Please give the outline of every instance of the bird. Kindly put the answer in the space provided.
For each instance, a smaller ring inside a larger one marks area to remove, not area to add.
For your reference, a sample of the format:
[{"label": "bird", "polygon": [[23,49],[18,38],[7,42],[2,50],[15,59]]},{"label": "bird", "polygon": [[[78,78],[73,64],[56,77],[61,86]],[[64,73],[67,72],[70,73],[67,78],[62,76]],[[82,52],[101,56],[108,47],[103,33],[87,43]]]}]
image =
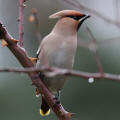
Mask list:
[{"label": "bird", "polygon": [[[56,67],[60,68],[69,69],[71,70],[73,66],[77,47],[77,33],[80,27],[85,20],[91,16],[89,15],[87,15],[75,10],[64,10],[57,12],[49,16],[50,19],[58,19],[57,23],[55,25],[50,33],[42,39],[42,41],[38,49],[37,53],[37,57],[38,59],[36,64],[36,68],[40,68],[40,67],[45,65],[46,64],[52,67]],[[68,79],[67,76],[62,75],[64,76],[59,75],[54,77],[50,77],[50,78],[45,76],[43,72],[42,74],[41,71],[39,74],[45,84],[49,90],[53,93],[58,93],[58,97],[61,90],[62,90],[67,79]],[[41,105],[40,114],[43,116],[49,115],[50,113],[50,108],[43,96],[42,94],[42,101]],[[36,91],[37,95],[39,92],[39,91],[37,88]]]}]

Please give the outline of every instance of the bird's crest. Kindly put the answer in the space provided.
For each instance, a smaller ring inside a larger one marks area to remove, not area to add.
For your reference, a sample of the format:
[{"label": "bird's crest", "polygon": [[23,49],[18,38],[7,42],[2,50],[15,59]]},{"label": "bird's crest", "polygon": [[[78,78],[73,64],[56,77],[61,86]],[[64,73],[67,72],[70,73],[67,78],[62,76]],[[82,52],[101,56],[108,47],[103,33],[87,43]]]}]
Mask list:
[{"label": "bird's crest", "polygon": [[72,10],[63,10],[58,12],[57,12],[49,16],[49,18],[53,19],[58,18],[70,16],[83,16],[83,14],[78,11]]}]

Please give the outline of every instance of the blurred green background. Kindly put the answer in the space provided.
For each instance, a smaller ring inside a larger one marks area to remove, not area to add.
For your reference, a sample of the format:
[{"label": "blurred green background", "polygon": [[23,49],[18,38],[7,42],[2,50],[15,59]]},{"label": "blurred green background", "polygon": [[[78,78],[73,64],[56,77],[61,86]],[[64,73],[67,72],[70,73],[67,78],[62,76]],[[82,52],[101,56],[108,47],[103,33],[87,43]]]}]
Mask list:
[{"label": "blurred green background", "polygon": [[[92,84],[88,83],[86,79],[72,77],[66,84],[61,94],[61,100],[64,107],[69,111],[76,113],[72,120],[120,120],[120,82],[113,81],[109,80],[97,80]],[[43,118],[39,115],[40,102],[40,98],[35,98],[35,87],[31,85],[31,81],[29,77],[25,74],[5,73],[0,73],[0,120],[46,120],[57,120],[57,119],[53,112],[50,116]],[[24,16],[24,33],[25,31],[24,40],[24,46],[30,56],[35,56],[38,47],[38,43],[37,39],[35,35],[35,29],[34,24],[29,22],[28,18],[31,14],[31,8],[38,8],[38,14],[40,22],[40,31],[42,38],[50,32],[56,21],[57,20],[49,20],[48,16],[55,12],[65,9],[78,9],[71,6],[62,0],[28,0],[26,3],[27,5]],[[78,36],[83,40],[90,43],[90,38],[85,29],[86,25],[90,28],[96,38],[98,43],[103,40],[112,38],[120,36],[120,29],[115,26],[110,24],[99,18],[94,15],[90,15],[93,16],[83,24],[79,31]],[[104,68],[105,72],[116,74],[120,74],[120,40],[114,40],[111,42],[108,41],[102,45],[98,45],[98,50],[100,59]],[[17,23],[18,15],[18,10],[19,4],[18,0],[0,0],[0,19],[4,24],[9,32],[14,38],[18,39],[18,21]],[[98,72],[94,55],[88,48],[78,47],[75,62],[74,69],[89,72]],[[82,4],[90,8],[98,11],[102,14],[114,20],[116,17],[116,10],[114,0],[79,0]],[[11,52],[6,47],[4,48],[0,47],[0,68],[5,67],[21,67],[21,66]]]}]

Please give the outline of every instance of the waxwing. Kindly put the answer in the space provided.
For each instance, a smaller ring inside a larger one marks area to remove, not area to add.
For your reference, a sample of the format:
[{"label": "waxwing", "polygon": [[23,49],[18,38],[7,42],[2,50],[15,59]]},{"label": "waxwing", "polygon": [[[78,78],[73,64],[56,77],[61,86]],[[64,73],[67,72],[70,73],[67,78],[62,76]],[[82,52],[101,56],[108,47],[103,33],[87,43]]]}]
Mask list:
[{"label": "waxwing", "polygon": [[[57,23],[56,24],[53,28],[51,32],[43,39],[37,52],[37,55],[38,59],[36,65],[37,69],[38,68],[45,65],[46,64],[50,66],[61,68],[70,69],[72,69],[74,62],[75,55],[77,46],[77,32],[81,25],[84,21],[85,20],[91,16],[83,14],[78,11],[72,10],[63,10],[61,11],[53,14],[48,18],[54,19],[58,19]],[[59,93],[63,87],[65,82],[66,82],[67,78],[66,76],[60,76],[50,77],[50,78],[45,76],[44,74],[40,73],[40,76],[48,88],[52,93]],[[50,108],[46,101],[45,100],[43,95],[41,95],[42,97],[42,102],[41,106],[40,113],[42,116],[48,115],[50,112]],[[37,93],[39,93],[39,91],[37,88]]]}]

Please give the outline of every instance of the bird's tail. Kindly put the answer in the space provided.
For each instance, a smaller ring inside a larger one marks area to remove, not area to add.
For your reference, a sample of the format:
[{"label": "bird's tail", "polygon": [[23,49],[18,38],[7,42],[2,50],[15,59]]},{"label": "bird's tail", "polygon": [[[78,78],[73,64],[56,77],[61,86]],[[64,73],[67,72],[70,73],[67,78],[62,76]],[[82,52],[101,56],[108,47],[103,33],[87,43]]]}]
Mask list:
[{"label": "bird's tail", "polygon": [[45,100],[43,96],[42,97],[42,102],[40,112],[41,117],[42,116],[46,116],[50,114],[50,108],[46,101]]}]

